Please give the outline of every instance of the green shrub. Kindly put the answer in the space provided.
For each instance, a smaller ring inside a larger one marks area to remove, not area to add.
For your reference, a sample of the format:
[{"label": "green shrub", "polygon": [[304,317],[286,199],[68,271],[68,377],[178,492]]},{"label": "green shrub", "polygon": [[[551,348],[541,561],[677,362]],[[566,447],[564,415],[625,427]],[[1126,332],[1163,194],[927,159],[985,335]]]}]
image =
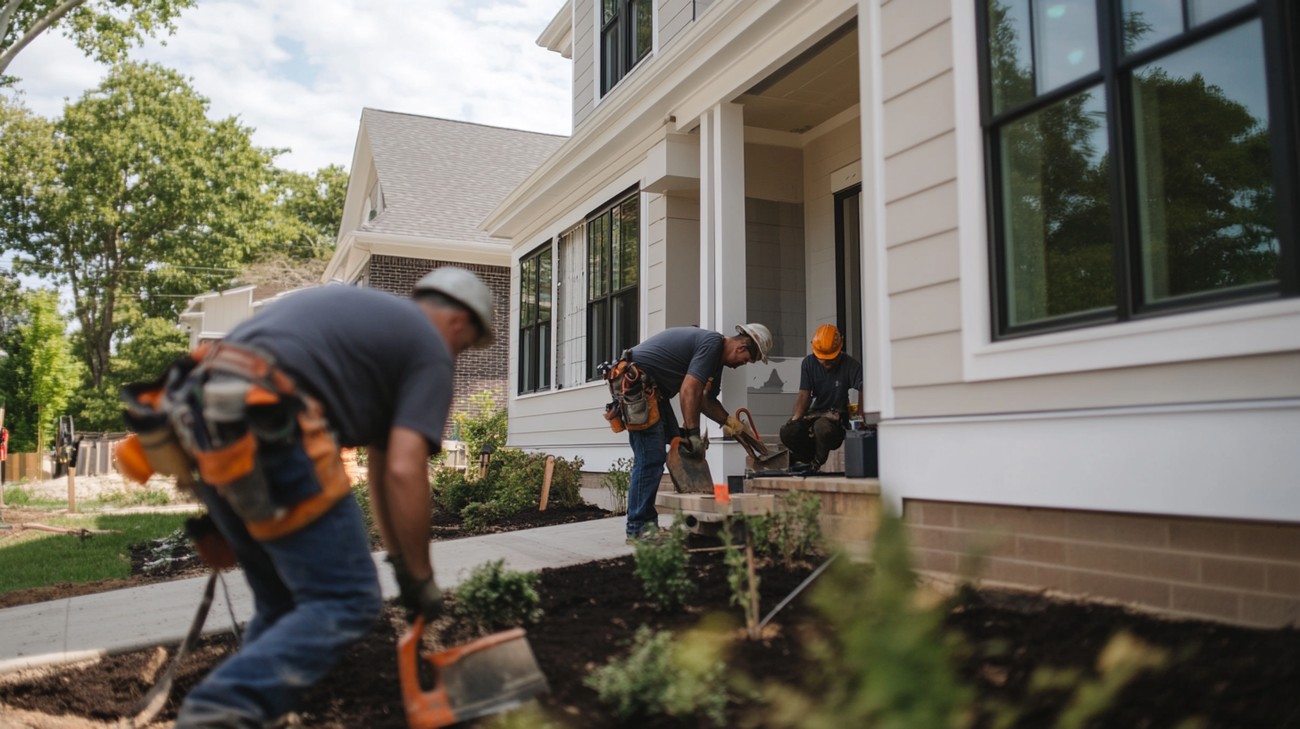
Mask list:
[{"label": "green shrub", "polygon": [[724,520],[720,533],[722,538],[731,604],[742,608],[744,614],[747,634],[751,640],[758,638],[759,586],[760,580],[756,573],[753,525],[766,523],[763,518],[741,515],[731,515]]},{"label": "green shrub", "polygon": [[[502,518],[539,507],[541,488],[544,480],[547,455],[504,448],[493,453],[486,475],[479,477],[475,474],[451,469],[440,469],[435,474],[432,488],[435,505],[441,510],[459,515],[470,529],[480,529]],[[547,506],[570,508],[581,504],[580,481],[581,458],[570,461],[557,457],[554,464]]]},{"label": "green shrub", "polygon": [[382,536],[376,523],[367,480],[359,479],[352,487],[352,495],[360,508],[371,548],[383,548]]},{"label": "green shrub", "polygon": [[766,519],[764,541],[766,549],[773,550],[781,557],[787,567],[791,567],[796,558],[804,558],[821,554],[825,548],[819,520],[821,503],[819,497],[812,493],[791,491],[781,495],[781,506]]},{"label": "green shrub", "polygon": [[637,629],[629,655],[598,669],[584,680],[584,684],[596,691],[600,700],[610,706],[615,716],[625,722],[666,715],[684,724],[704,723],[721,727],[725,722],[724,712],[728,699],[725,676],[726,668],[714,641],[686,635],[676,641],[669,631],[654,632],[644,625]]},{"label": "green shrub", "polygon": [[455,600],[455,613],[485,629],[501,629],[536,622],[541,616],[540,599],[535,588],[538,575],[505,570],[503,558],[478,566],[454,592]]},{"label": "green shrub", "polygon": [[602,484],[609,493],[613,501],[613,514],[625,514],[627,510],[627,497],[630,486],[632,459],[624,457],[614,461],[602,479]]},{"label": "green shrub", "polygon": [[477,472],[478,457],[485,445],[490,445],[495,449],[500,449],[506,442],[508,430],[508,411],[497,406],[498,391],[487,389],[471,396],[468,410],[455,413],[453,419],[455,426],[455,438],[465,443],[471,464],[469,469]]},{"label": "green shrub", "polygon": [[687,566],[689,555],[686,548],[686,534],[682,519],[678,516],[665,538],[638,541],[635,545],[634,556],[635,563],[634,574],[641,580],[648,599],[661,611],[670,611],[681,607],[688,596],[694,592],[696,586],[687,576]]}]

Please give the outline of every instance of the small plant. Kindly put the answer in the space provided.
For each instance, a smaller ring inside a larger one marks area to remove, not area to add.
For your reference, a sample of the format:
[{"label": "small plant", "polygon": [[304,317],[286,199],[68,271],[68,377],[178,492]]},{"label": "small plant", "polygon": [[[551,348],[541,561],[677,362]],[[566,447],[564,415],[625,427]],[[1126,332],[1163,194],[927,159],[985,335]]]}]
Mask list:
[{"label": "small plant", "polygon": [[536,622],[541,616],[540,599],[535,588],[538,575],[505,570],[503,558],[478,566],[461,585],[455,589],[455,613],[485,629],[501,629]]},{"label": "small plant", "polygon": [[172,503],[172,491],[163,489],[151,489],[133,488],[102,493],[98,498],[101,502],[118,508],[136,506],[160,506]]},{"label": "small plant", "polygon": [[353,485],[351,489],[354,498],[361,512],[371,548],[383,548],[382,536],[376,523],[367,480],[359,478]]},{"label": "small plant", "polygon": [[766,543],[780,555],[787,568],[793,566],[795,559],[812,556],[823,552],[823,539],[819,520],[821,504],[819,497],[813,493],[789,491],[782,495],[780,507],[766,520]]},{"label": "small plant", "polygon": [[484,446],[489,444],[495,449],[499,449],[505,445],[508,427],[508,414],[506,410],[498,407],[499,391],[487,389],[470,396],[470,404],[468,410],[456,413],[453,417],[459,440],[465,442],[470,461],[470,470],[478,472],[477,459]]},{"label": "small plant", "polygon": [[613,514],[625,514],[627,510],[627,497],[630,486],[632,459],[624,457],[614,461],[602,479],[602,484],[610,494],[613,504]]},{"label": "small plant", "polygon": [[679,515],[664,539],[648,539],[636,542],[634,554],[635,565],[634,573],[641,580],[647,596],[657,609],[665,612],[674,610],[682,606],[685,600],[697,587],[687,576],[686,569],[689,556],[686,549],[685,524]]},{"label": "small plant", "polygon": [[720,531],[724,549],[724,561],[728,569],[727,575],[731,604],[740,606],[744,612],[747,636],[752,640],[758,639],[759,607],[759,579],[756,572],[753,523],[761,523],[760,520],[742,515],[732,515],[725,520]]},{"label": "small plant", "polygon": [[716,635],[691,634],[677,639],[668,631],[655,632],[643,625],[637,629],[629,655],[598,669],[584,680],[585,685],[595,690],[601,701],[611,706],[616,717],[625,722],[665,715],[685,723],[693,720],[722,727],[726,719],[724,711],[728,700],[725,676],[725,664],[721,658],[721,641]]}]

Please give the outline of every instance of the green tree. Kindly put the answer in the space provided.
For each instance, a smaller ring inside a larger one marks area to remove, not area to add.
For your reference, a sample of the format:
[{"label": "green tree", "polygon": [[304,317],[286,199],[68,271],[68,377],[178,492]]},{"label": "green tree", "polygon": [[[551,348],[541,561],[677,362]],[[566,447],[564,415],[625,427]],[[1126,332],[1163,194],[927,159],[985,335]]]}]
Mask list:
[{"label": "green tree", "polygon": [[117,314],[125,299],[136,299],[142,315],[173,320],[191,296],[228,285],[237,267],[284,231],[283,216],[278,213],[272,188],[274,151],[252,146],[251,130],[232,118],[209,120],[207,100],[195,92],[179,73],[151,64],[126,63],[115,67],[100,86],[67,106],[49,132],[29,113],[11,108],[0,119],[0,146],[15,145],[31,154],[5,156],[19,174],[0,182],[0,246],[27,254],[16,265],[23,272],[41,274],[70,292],[84,344],[84,361],[91,386],[99,389],[110,369],[111,347],[122,326]]},{"label": "green tree", "polygon": [[124,429],[120,391],[122,386],[133,383],[153,380],[159,376],[168,365],[189,350],[189,338],[171,319],[147,318],[132,327],[131,335],[118,345],[116,353],[111,358],[110,372],[99,389],[85,385],[78,390],[70,407],[79,431],[117,432]]},{"label": "green tree", "polygon": [[0,86],[5,82],[4,72],[16,56],[37,37],[51,28],[57,27],[89,56],[100,62],[110,63],[122,60],[129,49],[160,30],[170,33],[175,29],[174,22],[182,10],[194,6],[196,0],[4,0],[0,13]]},{"label": "green tree", "polygon": [[279,169],[276,181],[280,209],[296,229],[297,237],[285,239],[288,253],[295,258],[330,258],[339,229],[348,181],[348,172],[341,165],[328,165],[311,174]]},{"label": "green tree", "polygon": [[65,333],[66,323],[58,311],[58,296],[53,290],[26,292],[22,297],[21,323],[17,325],[9,343],[13,348],[5,348],[8,356],[0,370],[0,398],[6,402],[6,426],[11,432],[11,448],[15,451],[44,451],[47,438],[52,437],[56,418],[65,413],[70,397],[76,388],[81,373]]}]

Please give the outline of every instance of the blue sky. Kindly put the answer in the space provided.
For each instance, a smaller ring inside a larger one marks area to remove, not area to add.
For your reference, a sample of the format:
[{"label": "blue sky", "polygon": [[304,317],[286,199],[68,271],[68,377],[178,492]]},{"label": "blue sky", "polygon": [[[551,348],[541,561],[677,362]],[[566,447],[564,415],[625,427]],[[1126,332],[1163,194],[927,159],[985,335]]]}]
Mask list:
[{"label": "blue sky", "polygon": [[[176,34],[149,42],[132,57],[158,62],[188,75],[196,91],[211,100],[211,116],[235,116],[255,130],[254,142],[263,147],[291,148],[277,162],[284,167],[308,172],[328,164],[350,165],[361,109],[370,107],[557,134],[570,133],[571,62],[536,45],[536,39],[563,4],[562,0],[204,0],[181,16]],[[106,68],[87,59],[56,31],[40,37],[19,56],[7,72],[18,77],[25,104],[48,118],[60,115],[65,103],[97,85]]]}]

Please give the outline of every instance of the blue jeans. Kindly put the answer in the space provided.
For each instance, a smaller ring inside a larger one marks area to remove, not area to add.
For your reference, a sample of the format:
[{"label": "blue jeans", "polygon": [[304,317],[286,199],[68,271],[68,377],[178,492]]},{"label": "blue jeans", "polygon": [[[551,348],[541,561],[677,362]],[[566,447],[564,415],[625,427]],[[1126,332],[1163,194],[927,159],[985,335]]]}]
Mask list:
[{"label": "blue jeans", "polygon": [[[198,494],[238,558],[254,597],[255,612],[245,631],[243,646],[188,693],[179,711],[176,727],[259,727],[293,710],[302,692],[329,672],[349,644],[368,633],[383,609],[380,587],[360,509],[351,496],[344,498],[314,522],[286,536],[266,541],[253,540],[238,517],[214,488],[199,483]],[[319,489],[309,459],[296,446],[264,466],[273,496]]]},{"label": "blue jeans", "polygon": [[627,536],[639,535],[644,529],[658,529],[658,518],[655,501],[666,460],[666,450],[669,439],[665,420],[661,419],[658,423],[641,431],[628,431],[633,457],[627,503],[628,507],[626,531]]}]

